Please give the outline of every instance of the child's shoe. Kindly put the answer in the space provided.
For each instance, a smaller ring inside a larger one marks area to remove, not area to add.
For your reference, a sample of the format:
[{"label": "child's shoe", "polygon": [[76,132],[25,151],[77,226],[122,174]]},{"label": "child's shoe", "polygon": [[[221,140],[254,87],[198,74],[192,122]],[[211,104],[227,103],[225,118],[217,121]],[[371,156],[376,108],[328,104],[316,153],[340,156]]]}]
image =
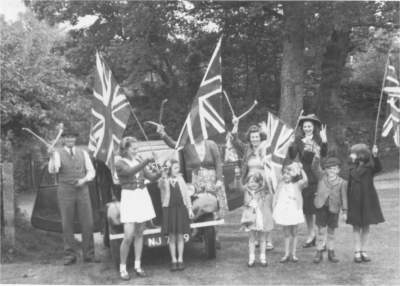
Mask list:
[{"label": "child's shoe", "polygon": [[170,271],[172,271],[173,272],[178,270],[178,267],[177,262],[172,262],[170,267]]},{"label": "child's shoe", "polygon": [[361,258],[363,262],[370,262],[371,260],[370,258],[365,251],[361,251],[360,254],[361,254]]},{"label": "child's shoe", "polygon": [[265,255],[260,255],[260,263],[262,267],[267,267],[268,265]]},{"label": "child's shoe", "polygon": [[296,257],[298,256],[292,255],[291,260],[292,262],[296,263],[300,260]]},{"label": "child's shoe", "polygon": [[269,251],[274,249],[274,247],[272,243],[271,242],[267,242],[266,246],[266,250]]},{"label": "child's shoe", "polygon": [[121,270],[120,273],[120,278],[125,281],[131,280],[130,279],[130,277],[129,273],[125,270]]},{"label": "child's shoe", "polygon": [[328,250],[328,260],[331,262],[336,263],[340,261],[336,258],[334,250]]},{"label": "child's shoe", "polygon": [[251,268],[255,266],[255,261],[254,260],[252,261],[249,260],[249,262],[247,264],[248,267]]},{"label": "child's shoe", "polygon": [[183,261],[182,262],[178,262],[177,265],[177,270],[179,271],[183,271],[185,268]]},{"label": "child's shoe", "polygon": [[290,261],[290,255],[285,255],[285,256],[281,258],[280,263],[286,263]]},{"label": "child's shoe", "polygon": [[360,252],[361,251],[356,251],[354,255],[354,262],[356,263],[360,263],[362,262],[362,258]]},{"label": "child's shoe", "polygon": [[249,258],[249,260],[247,264],[248,268],[249,266],[250,268],[255,266],[255,259],[254,255],[251,254]]},{"label": "child's shoe", "polygon": [[313,263],[317,264],[321,262],[323,259],[323,250],[317,250],[315,256],[313,260]]}]

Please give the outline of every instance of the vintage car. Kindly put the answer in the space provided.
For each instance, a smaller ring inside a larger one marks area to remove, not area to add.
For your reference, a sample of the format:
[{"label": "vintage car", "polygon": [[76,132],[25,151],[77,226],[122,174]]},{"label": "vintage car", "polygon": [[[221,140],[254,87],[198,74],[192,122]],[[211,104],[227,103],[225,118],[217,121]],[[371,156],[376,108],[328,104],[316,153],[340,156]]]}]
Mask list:
[{"label": "vintage car", "polygon": [[[94,180],[89,183],[89,187],[93,210],[94,224],[94,228],[95,232],[103,232],[103,243],[110,248],[112,257],[115,265],[119,265],[119,249],[121,241],[123,237],[123,226],[120,224],[116,225],[113,221],[107,218],[107,210],[111,202],[120,199],[120,186],[114,183],[110,172],[103,162],[92,159],[96,170],[96,176]],[[37,194],[31,218],[31,222],[34,227],[47,231],[58,232],[62,232],[60,214],[57,201],[57,176],[49,174],[47,168],[47,163],[42,169],[41,175],[37,189]],[[144,244],[148,247],[159,247],[167,244],[167,238],[162,236],[160,228],[162,217],[162,211],[160,191],[157,186],[157,182],[147,182],[147,187],[155,209],[156,217],[153,221],[156,227],[146,229],[144,233]],[[197,228],[202,242],[203,240],[206,257],[211,259],[216,257],[215,232],[215,226],[224,223],[224,219],[214,220],[213,213],[205,213],[190,224],[192,229]],[[236,181],[240,175],[238,166],[239,162],[224,162],[223,170],[225,187],[228,203],[229,210],[233,210],[239,207],[243,204],[243,194],[233,183],[236,175]],[[139,154],[143,157],[148,157],[152,152],[156,153],[158,160],[162,162],[170,158],[178,158],[178,154],[175,150],[171,149],[162,141],[151,141],[147,142],[140,142],[138,148]],[[74,225],[75,233],[80,233],[80,226],[77,220]],[[187,236],[184,240],[189,241],[191,237]]]}]

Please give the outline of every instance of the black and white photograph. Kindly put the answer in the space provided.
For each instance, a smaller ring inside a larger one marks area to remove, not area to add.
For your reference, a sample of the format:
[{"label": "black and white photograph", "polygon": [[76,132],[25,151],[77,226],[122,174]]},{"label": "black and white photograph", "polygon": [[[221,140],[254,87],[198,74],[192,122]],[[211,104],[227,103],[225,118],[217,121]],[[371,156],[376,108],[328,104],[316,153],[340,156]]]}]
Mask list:
[{"label": "black and white photograph", "polygon": [[1,222],[0,285],[382,285],[400,285],[400,1],[216,1],[179,0],[173,1],[115,0],[0,0],[0,106],[1,118],[0,147]]}]

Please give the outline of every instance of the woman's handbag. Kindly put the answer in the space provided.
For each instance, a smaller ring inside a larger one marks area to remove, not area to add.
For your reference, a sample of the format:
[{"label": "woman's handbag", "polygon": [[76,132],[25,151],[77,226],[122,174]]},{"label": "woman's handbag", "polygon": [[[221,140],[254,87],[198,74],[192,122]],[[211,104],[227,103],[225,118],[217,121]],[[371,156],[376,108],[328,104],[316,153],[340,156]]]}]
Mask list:
[{"label": "woman's handbag", "polygon": [[245,207],[242,214],[241,220],[241,224],[247,227],[255,223],[256,221],[256,211],[254,208],[250,207]]},{"label": "woman's handbag", "polygon": [[121,224],[120,217],[120,202],[118,201],[114,201],[107,203],[107,217],[109,222],[113,225],[119,225]]}]

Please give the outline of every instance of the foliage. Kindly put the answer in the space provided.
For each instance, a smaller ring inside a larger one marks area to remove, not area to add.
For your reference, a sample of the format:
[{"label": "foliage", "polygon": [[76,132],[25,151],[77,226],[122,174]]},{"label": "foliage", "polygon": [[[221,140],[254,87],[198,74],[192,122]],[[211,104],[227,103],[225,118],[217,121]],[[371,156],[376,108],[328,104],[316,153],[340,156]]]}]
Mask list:
[{"label": "foliage", "polygon": [[[282,80],[280,76],[283,54],[282,43],[287,34],[284,26],[285,18],[281,2],[233,1],[193,2],[189,7],[182,2],[120,1],[63,1],[58,2],[26,0],[26,4],[31,7],[39,19],[45,19],[52,25],[67,21],[73,26],[81,16],[94,15],[98,19],[89,27],[71,31],[62,52],[70,63],[68,71],[90,84],[94,63],[94,53],[96,49],[103,52],[119,82],[124,88],[141,121],[154,120],[158,117],[158,108],[162,99],[169,98],[164,122],[172,136],[177,136],[220,32],[225,36],[222,47],[223,83],[238,114],[245,110],[255,98],[261,103],[249,120],[265,120],[265,110],[278,111]],[[371,26],[383,29],[385,34],[398,27],[395,21],[398,17],[398,2],[305,2],[305,58],[304,71],[305,103],[307,112],[318,111],[314,106],[325,104],[333,119],[337,117],[337,109],[342,109],[342,115],[346,115],[346,109],[359,99],[356,95],[347,96],[342,88],[349,82],[342,80],[350,77],[351,68],[361,74],[366,67],[347,66],[349,55],[364,62],[370,57],[361,54],[368,50],[365,45],[373,41],[369,30]],[[361,85],[367,82],[373,88],[379,89],[377,82],[369,80],[374,75],[364,75]],[[378,35],[379,50],[384,51],[389,39]],[[131,121],[127,131],[139,135],[136,123]],[[152,139],[157,137],[152,128],[144,126]],[[340,41],[336,41],[335,35],[341,35]],[[357,89],[356,93],[363,93],[362,89]],[[378,71],[378,64],[373,68]]]},{"label": "foliage", "polygon": [[69,120],[69,115],[74,115],[77,120],[87,109],[88,105],[83,97],[84,92],[82,83],[64,70],[68,67],[67,61],[60,54],[58,47],[62,46],[64,37],[58,29],[51,28],[43,22],[39,22],[32,14],[27,13],[17,22],[9,24],[2,17],[0,21],[1,39],[2,43],[0,51],[1,81],[2,100],[0,105],[1,111],[1,130],[4,136],[11,131],[17,139],[24,135],[20,132],[22,127],[28,127],[47,137],[57,122]]}]

